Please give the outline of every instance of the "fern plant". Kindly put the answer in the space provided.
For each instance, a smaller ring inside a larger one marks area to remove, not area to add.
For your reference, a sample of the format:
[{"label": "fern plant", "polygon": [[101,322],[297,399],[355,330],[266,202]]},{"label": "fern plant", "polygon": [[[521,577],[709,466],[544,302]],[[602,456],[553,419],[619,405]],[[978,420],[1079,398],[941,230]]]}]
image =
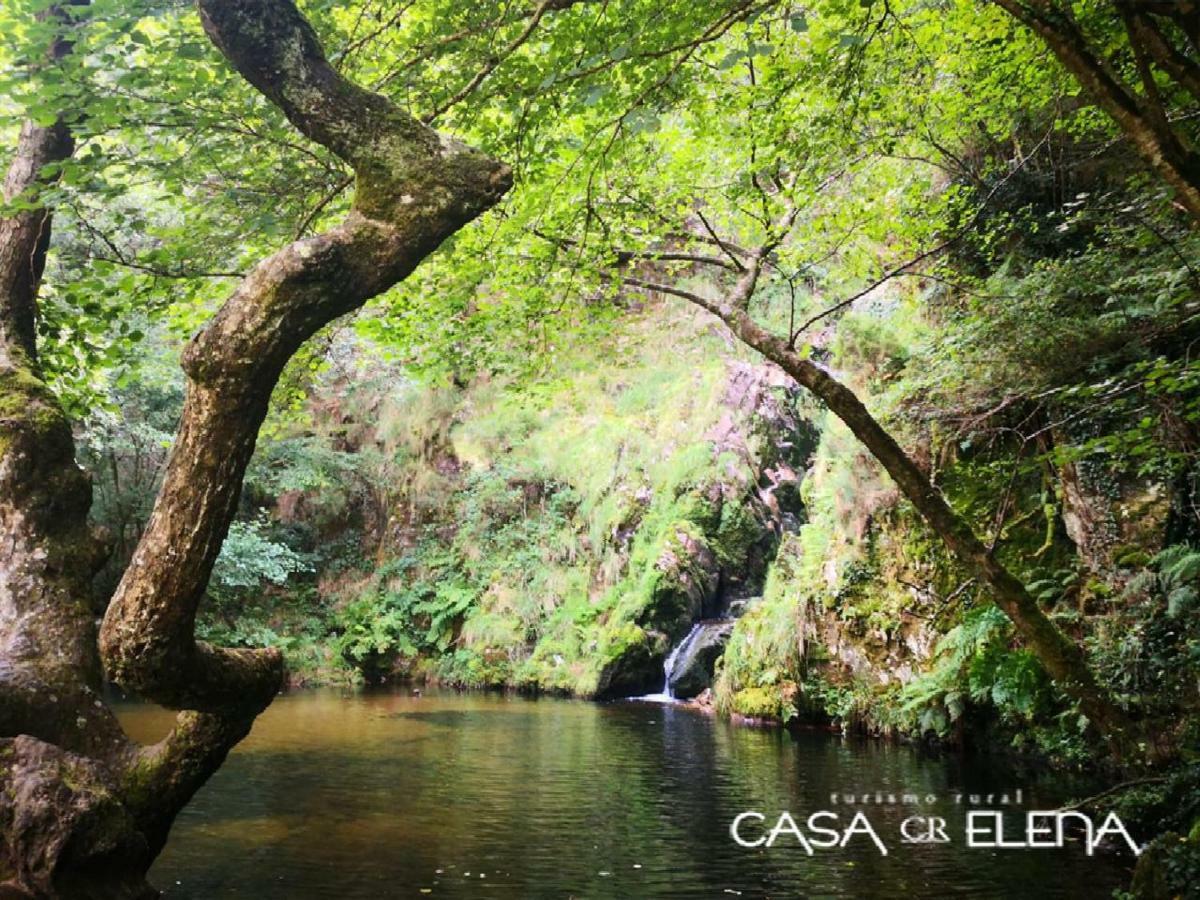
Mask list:
[{"label": "fern plant", "polygon": [[1195,675],[1200,669],[1200,622],[1195,614],[1200,590],[1200,548],[1182,543],[1169,546],[1150,559],[1148,566],[1129,581],[1115,602],[1117,608],[1105,618],[1089,642],[1089,650],[1104,680],[1127,707],[1166,721],[1179,721],[1179,712],[1200,703],[1200,682]]},{"label": "fern plant", "polygon": [[998,607],[987,605],[968,610],[962,622],[944,635],[937,645],[933,669],[907,686],[901,696],[901,715],[922,732],[945,736],[952,724],[962,717],[970,704],[991,705],[1006,719],[1028,722],[1047,709],[1053,693],[1044,671],[1029,651],[1011,648],[1011,623]]}]

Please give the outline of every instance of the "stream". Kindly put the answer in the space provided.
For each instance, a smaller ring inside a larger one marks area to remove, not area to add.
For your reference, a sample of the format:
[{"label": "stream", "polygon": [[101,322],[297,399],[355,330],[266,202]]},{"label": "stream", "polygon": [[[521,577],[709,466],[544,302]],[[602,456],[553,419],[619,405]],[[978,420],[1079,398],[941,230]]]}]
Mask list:
[{"label": "stream", "polygon": [[[223,767],[182,814],[150,878],[170,898],[247,898],[512,897],[1053,897],[1104,896],[1127,882],[1131,853],[1088,856],[1082,843],[1037,850],[967,848],[963,841],[966,808],[953,795],[1022,792],[1021,823],[1026,809],[1048,809],[1088,789],[1061,776],[1018,775],[992,760],[926,755],[910,747],[831,735],[734,726],[685,706],[627,702],[605,704],[489,693],[362,691],[294,691],[277,699]],[[861,810],[890,852],[884,857],[869,835],[855,834],[843,846],[806,853],[789,831],[772,848],[743,849],[730,836],[730,823],[743,811],[759,811],[768,824],[746,826],[744,838],[761,838],[784,810],[802,825],[818,809],[839,814],[839,831]],[[945,817],[950,843],[901,845],[899,824],[915,812]],[[119,714],[133,736],[150,741],[167,732],[171,714],[151,707],[122,703]],[[831,794],[932,794],[918,810],[901,804],[832,802]]]}]

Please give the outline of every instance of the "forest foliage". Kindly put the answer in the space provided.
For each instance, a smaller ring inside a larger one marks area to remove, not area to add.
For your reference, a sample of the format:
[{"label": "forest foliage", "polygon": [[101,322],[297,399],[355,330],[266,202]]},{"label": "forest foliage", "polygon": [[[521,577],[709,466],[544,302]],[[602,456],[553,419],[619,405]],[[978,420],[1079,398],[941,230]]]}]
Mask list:
[{"label": "forest foliage", "polygon": [[[1048,44],[998,4],[955,0],[540,3],[516,16],[505,3],[312,1],[301,4],[341,72],[514,166],[517,189],[359,315],[325,329],[291,361],[279,386],[202,614],[201,636],[232,646],[280,646],[301,681],[420,676],[453,683],[611,695],[652,680],[671,644],[720,597],[751,600],[716,668],[715,704],[725,714],[824,722],[916,737],[1006,744],[1079,763],[1099,753],[1082,718],[998,608],[834,416],[780,380],[679,293],[716,301],[746,270],[745,248],[766,248],[748,314],[855,389],[1087,660],[1123,711],[1162,725],[1164,740],[1194,762],[1200,661],[1200,447],[1200,238],[1184,201]],[[346,215],[354,181],[342,160],[303,138],[211,50],[189,6],[97,0],[84,9],[70,60],[30,75],[50,24],[36,22],[40,0],[17,0],[0,9],[0,102],[41,122],[72,108],[78,149],[43,196],[57,218],[38,324],[43,369],[60,402],[80,420],[81,454],[97,488],[93,515],[115,546],[99,584],[110,590],[136,543],[153,499],[182,401],[179,348],[255,261],[283,243],[319,232]],[[1067,3],[1073,21],[1146,110],[1159,105],[1178,139],[1195,146],[1198,98],[1168,70],[1147,71],[1117,3]],[[729,394],[745,378],[759,380],[748,408]],[[1162,26],[1182,42],[1193,39],[1183,21]],[[1,126],[0,157],[16,134]]]},{"label": "forest foliage", "polygon": [[[447,656],[452,677],[586,690],[611,637],[619,648],[640,638],[613,612],[611,633],[585,633],[646,586],[615,589],[604,547],[629,513],[629,495],[650,491],[650,519],[687,514],[654,508],[680,481],[721,472],[720,453],[694,452],[716,410],[724,355],[691,323],[635,310],[647,299],[611,274],[629,264],[648,280],[714,291],[738,264],[721,244],[754,246],[793,209],[752,307],[814,358],[844,374],[927,459],[960,509],[1051,604],[1085,606],[1072,627],[1114,674],[1149,649],[1109,647],[1090,600],[1128,597],[1124,617],[1172,571],[1163,550],[1107,533],[1107,551],[1066,532],[1064,471],[1082,472],[1111,501],[1134,486],[1159,485],[1175,508],[1159,542],[1186,548],[1193,502],[1198,363],[1191,358],[1192,320],[1198,282],[1194,230],[1122,137],[1037,37],[1000,8],[957,0],[943,3],[710,4],[677,11],[636,3],[566,4],[531,33],[488,5],[304,4],[341,70],[515,165],[520,189],[362,315],[326,333],[289,365],[213,584],[206,628],[210,637],[325,649],[299,667],[377,666],[380,657]],[[336,221],[349,198],[347,172],[325,149],[297,142],[287,122],[211,53],[193,12],[172,4],[94,2],[83,13],[76,51],[66,64],[26,79],[23,63],[51,25],[36,23],[33,0],[5,7],[5,97],[34,118],[79,108],[78,149],[47,196],[59,217],[40,321],[43,365],[67,408],[85,412],[84,454],[94,471],[98,518],[116,537],[110,580],[128,556],[152,498],[177,412],[182,381],[170,373],[176,347],[207,316],[230,282],[273,245]],[[805,481],[805,525],[784,547],[803,548],[787,589],[768,577],[764,609],[777,597],[785,609],[834,599],[840,617],[889,636],[905,601],[898,565],[917,583],[952,593],[958,575],[862,452],[816,409],[808,417],[824,432]],[[1013,644],[974,589],[938,618],[937,677],[897,708],[913,713],[906,727],[944,732],[973,703],[1011,704],[1018,720],[1048,710],[1045,688],[1018,646],[1010,663],[987,671],[986,646]],[[803,640],[801,613],[773,616],[792,638],[764,637],[758,673],[731,650],[722,676],[730,697],[803,678],[782,676]],[[480,643],[576,661],[573,677],[490,669],[463,646]],[[1120,27],[1102,3],[1076,10],[1097,41],[1120,42]],[[302,611],[290,636],[266,623],[285,597]],[[1170,589],[1169,617],[1188,607],[1191,581]],[[645,329],[658,327],[670,350],[646,357]],[[1189,96],[1161,82],[1162,101],[1188,110]],[[567,632],[552,624],[565,596],[585,606],[565,616]],[[497,61],[481,50],[507,40],[510,51]],[[839,573],[816,567],[836,547]],[[609,377],[634,381],[615,401]]]}]

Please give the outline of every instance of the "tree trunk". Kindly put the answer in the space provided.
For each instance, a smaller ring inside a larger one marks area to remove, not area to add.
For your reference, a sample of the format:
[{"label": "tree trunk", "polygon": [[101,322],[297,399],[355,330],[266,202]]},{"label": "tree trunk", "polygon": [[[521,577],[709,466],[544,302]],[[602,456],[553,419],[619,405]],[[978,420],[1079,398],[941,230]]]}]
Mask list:
[{"label": "tree trunk", "polygon": [[[104,557],[86,528],[91,484],[75,463],[70,424],[41,379],[36,360],[36,295],[49,241],[50,213],[40,208],[0,220],[0,539],[8,553],[0,568],[0,886],[23,897],[153,897],[144,874],[163,845],[175,815],[222,762],[283,684],[283,662],[276,651],[232,651],[196,642],[193,625],[212,568],[235,511],[244,474],[273,388],[287,360],[316,330],[395,284],[452,233],[496,203],[512,181],[507,167],[420,124],[388,101],[343,79],[328,64],[313,31],[290,0],[199,0],[204,29],[228,60],[305,134],[347,160],[358,176],[353,209],[332,231],[290,245],[258,265],[188,346],[182,359],[189,383],[182,420],[153,514],[105,614],[98,642],[89,581]],[[170,735],[157,745],[142,748],[129,740],[99,695],[102,662],[106,676],[148,699],[181,711]],[[46,165],[71,155],[70,132],[61,121],[49,128],[26,124],[5,188],[6,198],[38,189]],[[70,48],[59,41],[51,57]]]},{"label": "tree trunk", "polygon": [[[1157,96],[1140,96],[1124,83],[1100,50],[1092,46],[1072,17],[1057,9],[1050,0],[990,0],[1036,33],[1078,82],[1124,131],[1146,163],[1175,190],[1177,202],[1194,218],[1200,221],[1200,156],[1183,133],[1170,125],[1168,113]],[[1173,47],[1151,19],[1134,4],[1118,1],[1115,6],[1129,10],[1129,39],[1136,55],[1151,58],[1178,83],[1194,95],[1200,90],[1200,68],[1188,54]],[[1151,76],[1148,90],[1156,93]]]},{"label": "tree trunk", "polygon": [[906,498],[957,558],[990,589],[997,605],[1009,616],[1021,637],[1057,685],[1076,702],[1100,735],[1105,739],[1117,761],[1128,761],[1135,748],[1136,733],[1128,719],[1099,686],[1078,647],[1051,622],[1022,583],[997,561],[966,521],[952,510],[942,494],[885,428],[873,417],[856,395],[822,368],[793,350],[786,340],[757,325],[747,312],[748,294],[733,290],[734,300],[713,301],[691,292],[642,283],[645,287],[667,291],[683,297],[717,315],[748,346],[776,364],[825,403],[836,416],[843,421],[887,471]]}]

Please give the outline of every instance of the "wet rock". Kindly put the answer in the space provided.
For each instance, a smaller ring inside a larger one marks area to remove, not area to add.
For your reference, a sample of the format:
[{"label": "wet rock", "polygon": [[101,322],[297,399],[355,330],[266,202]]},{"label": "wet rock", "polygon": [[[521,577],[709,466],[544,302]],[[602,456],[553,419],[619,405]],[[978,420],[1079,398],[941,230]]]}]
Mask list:
[{"label": "wet rock", "polygon": [[740,618],[747,610],[761,599],[760,595],[731,601],[728,606],[727,617],[733,619]]},{"label": "wet rock", "polygon": [[733,621],[721,621],[710,623],[704,623],[689,636],[686,644],[682,646],[674,661],[668,682],[672,695],[679,699],[689,699],[699,694],[711,685],[716,661],[721,655],[733,627]]},{"label": "wet rock", "polygon": [[630,626],[612,637],[609,647],[605,648],[593,696],[600,700],[643,695],[659,689],[662,685],[664,650],[667,638],[660,633],[646,632],[635,626]]}]

